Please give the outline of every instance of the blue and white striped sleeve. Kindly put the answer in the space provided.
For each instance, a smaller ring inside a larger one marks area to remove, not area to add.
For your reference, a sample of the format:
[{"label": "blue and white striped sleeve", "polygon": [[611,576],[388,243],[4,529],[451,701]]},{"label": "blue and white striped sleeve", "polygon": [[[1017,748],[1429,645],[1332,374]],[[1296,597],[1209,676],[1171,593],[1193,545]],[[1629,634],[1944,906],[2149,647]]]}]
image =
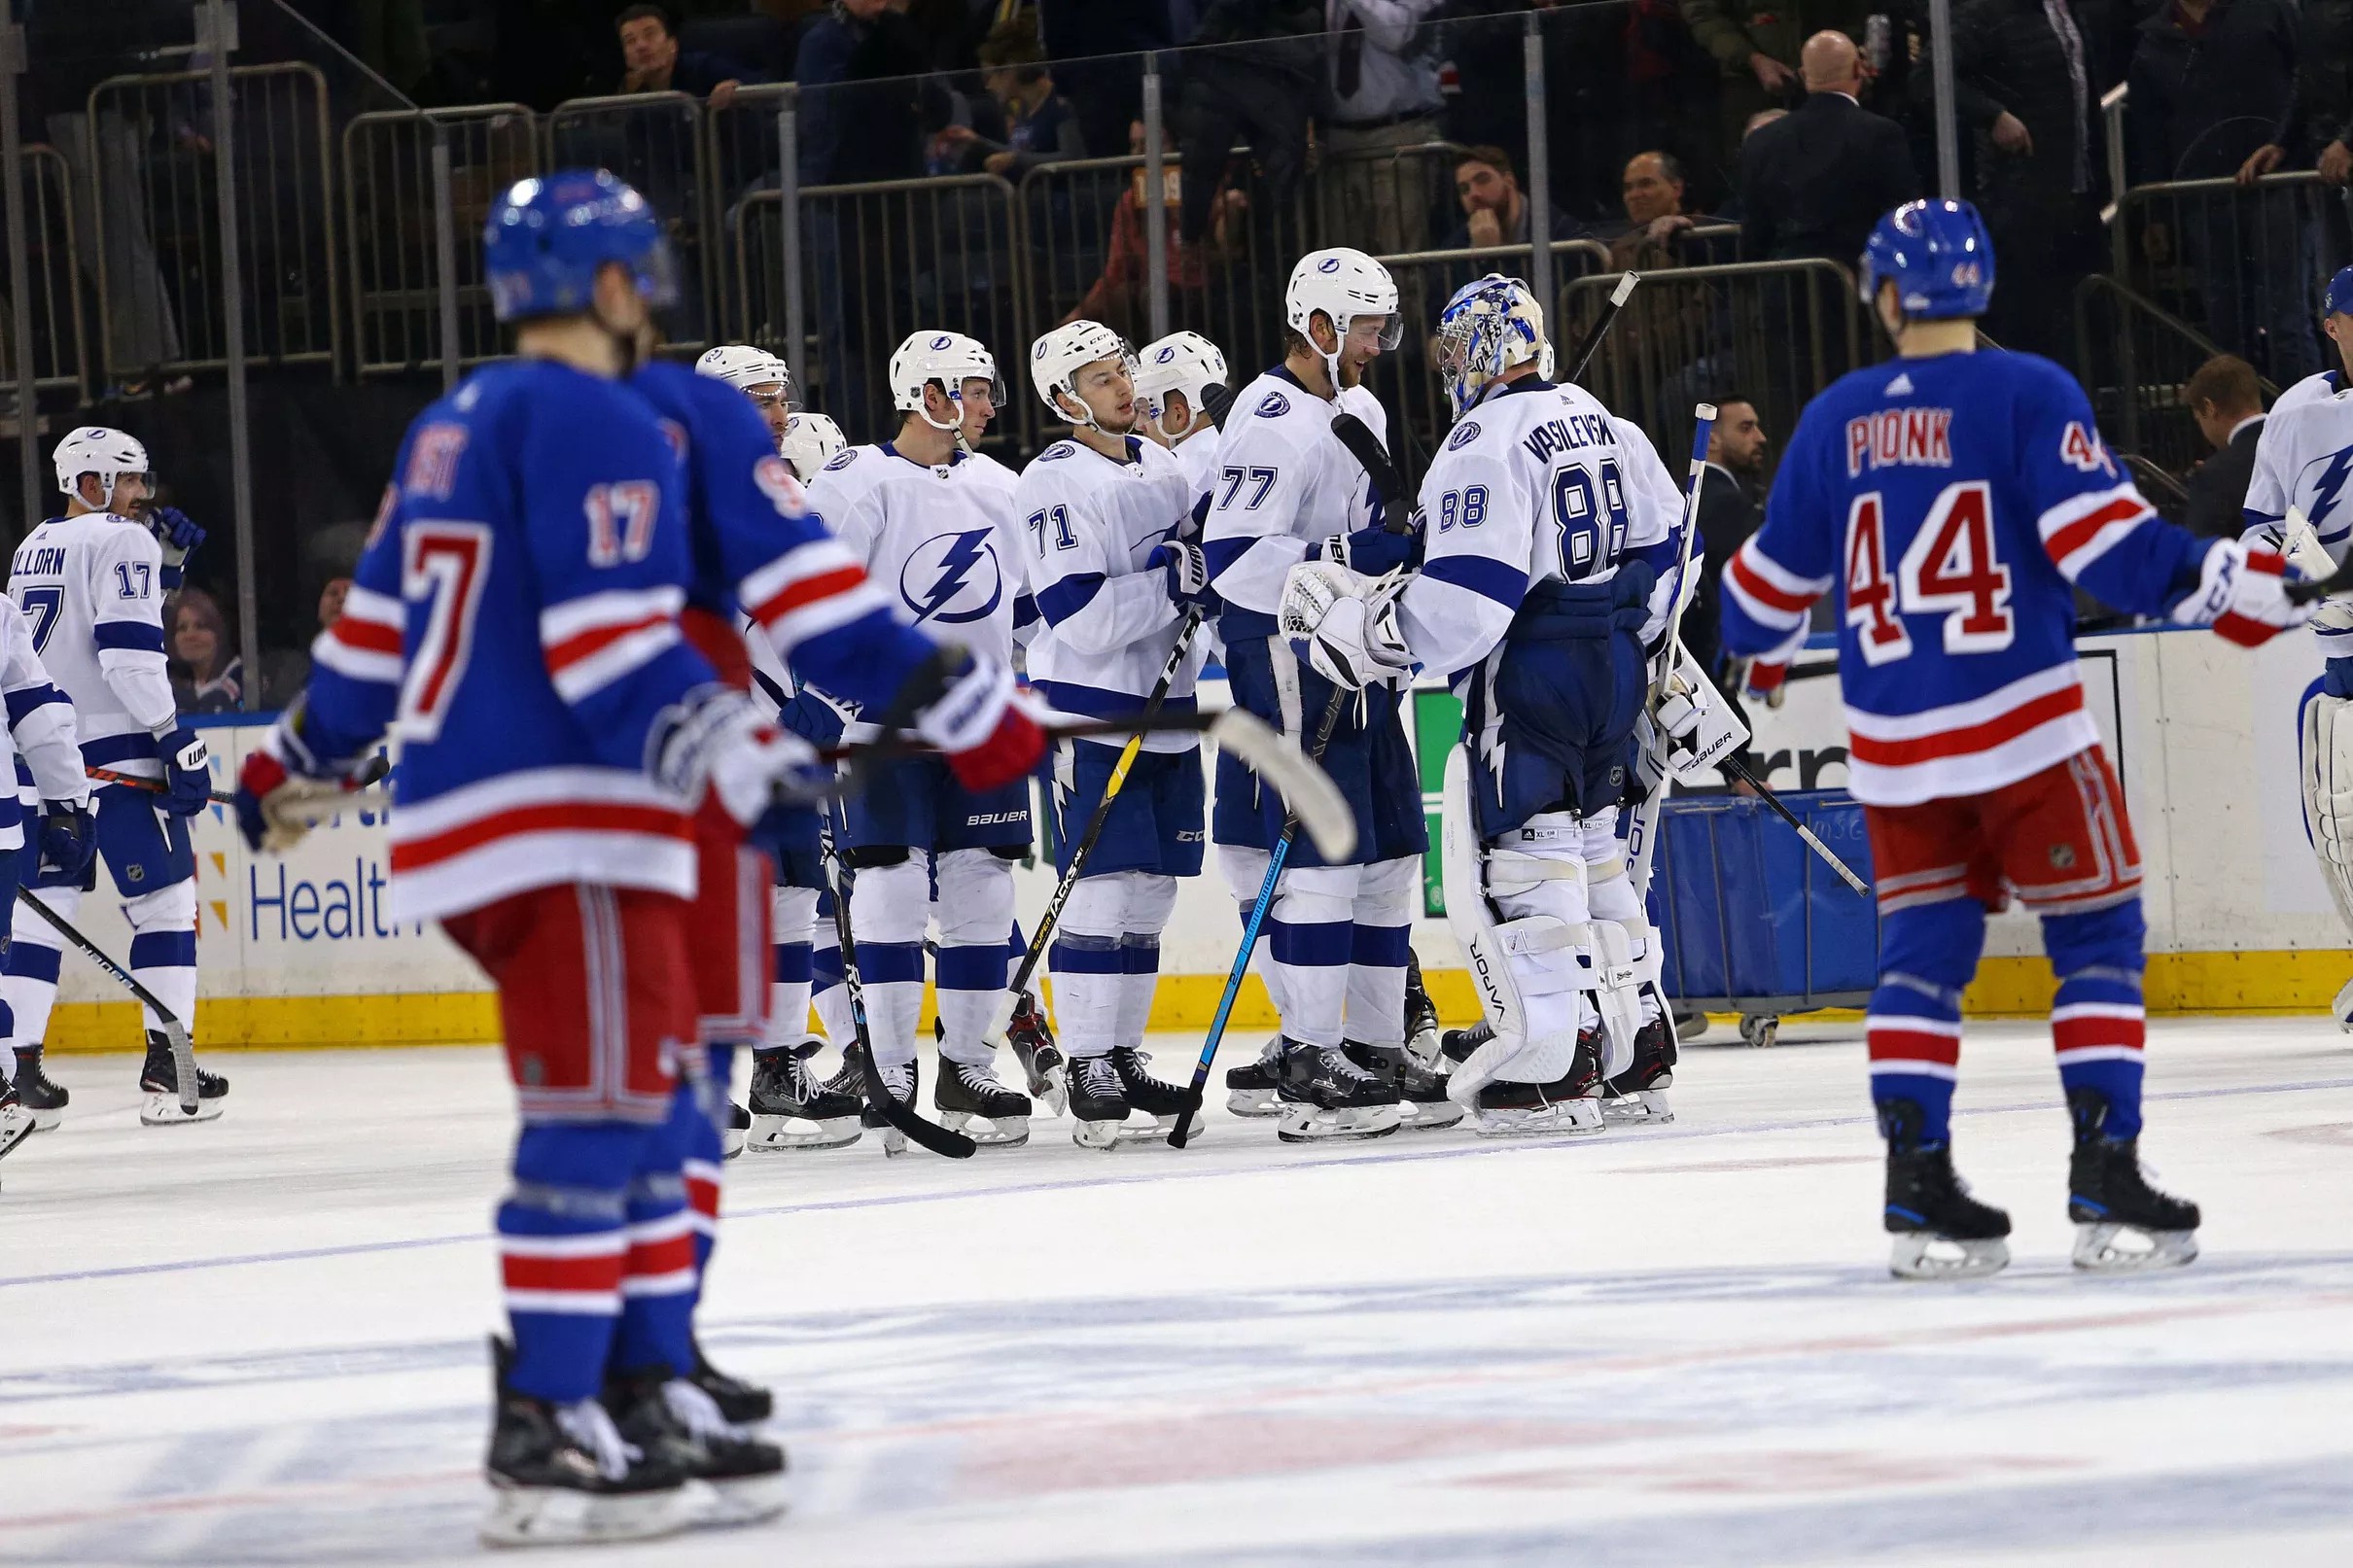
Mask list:
[{"label": "blue and white striped sleeve", "polygon": [[4,692],[8,723],[17,751],[34,777],[42,798],[86,804],[90,788],[80,749],[74,710],[69,700],[52,681],[33,645],[29,626],[14,603],[0,597],[0,692]]}]

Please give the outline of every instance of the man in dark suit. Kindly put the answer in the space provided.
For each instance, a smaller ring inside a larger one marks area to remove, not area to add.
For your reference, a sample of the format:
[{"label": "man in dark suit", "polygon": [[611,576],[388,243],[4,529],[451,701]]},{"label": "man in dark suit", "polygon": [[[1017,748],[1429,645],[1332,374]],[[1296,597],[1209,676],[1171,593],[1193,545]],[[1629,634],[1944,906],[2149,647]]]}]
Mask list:
[{"label": "man in dark suit", "polygon": [[1825,258],[1854,267],[1872,227],[1881,214],[1921,194],[1903,127],[1859,106],[1864,71],[1855,44],[1843,33],[1817,32],[1804,47],[1800,61],[1808,95],[1800,109],[1749,135],[1740,149],[1738,191],[1743,209],[1743,254],[1753,259]]},{"label": "man in dark suit", "polygon": [[2265,420],[2259,384],[2252,366],[2240,357],[2225,354],[2208,359],[2182,387],[2180,397],[2216,453],[2197,466],[2186,479],[2188,498],[2181,523],[2200,537],[2237,538],[2245,527],[2242,510]]}]

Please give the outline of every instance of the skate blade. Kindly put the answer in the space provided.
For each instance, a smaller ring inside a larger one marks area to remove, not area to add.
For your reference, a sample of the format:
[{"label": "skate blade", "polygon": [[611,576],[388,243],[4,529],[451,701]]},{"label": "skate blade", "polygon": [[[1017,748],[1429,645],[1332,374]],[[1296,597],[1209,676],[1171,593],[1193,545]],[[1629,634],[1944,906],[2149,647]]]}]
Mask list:
[{"label": "skate blade", "polygon": [[1056,1062],[1039,1070],[1034,1069],[1025,1062],[1024,1065],[1027,1091],[1032,1098],[1044,1103],[1050,1115],[1059,1116],[1068,1110],[1069,1100],[1066,1064]]},{"label": "skate blade", "polygon": [[691,1526],[706,1528],[734,1528],[772,1520],[787,1512],[788,1501],[784,1474],[780,1473],[730,1480],[712,1480],[703,1483],[712,1495],[702,1514],[690,1521]]},{"label": "skate blade", "polygon": [[42,1130],[36,1117],[18,1107],[12,1106],[0,1112],[0,1157],[4,1157],[36,1132]]},{"label": "skate blade", "polygon": [[1010,1116],[994,1121],[971,1112],[960,1111],[941,1111],[940,1123],[951,1131],[963,1133],[981,1149],[1018,1147],[1028,1143],[1030,1135],[1030,1118]]},{"label": "skate blade", "polygon": [[1416,1031],[1407,1042],[1407,1051],[1426,1071],[1441,1072],[1445,1070],[1441,1063],[1447,1062],[1443,1054],[1441,1036],[1438,1030],[1434,1028]]},{"label": "skate blade", "polygon": [[1674,1113],[1664,1090],[1652,1089],[1639,1091],[1603,1101],[1602,1112],[1604,1123],[1611,1125],[1662,1125],[1674,1121]]},{"label": "skate blade", "polygon": [[825,1150],[850,1146],[860,1141],[863,1129],[859,1115],[820,1120],[755,1114],[745,1147],[762,1153]]},{"label": "skate blade", "polygon": [[730,1128],[722,1131],[722,1160],[733,1160],[744,1154],[747,1144],[747,1133],[745,1130]]},{"label": "skate blade", "polygon": [[1462,1121],[1467,1112],[1447,1098],[1435,1101],[1403,1101],[1400,1105],[1400,1126],[1407,1131],[1435,1131],[1455,1127]]},{"label": "skate blade", "polygon": [[1329,1110],[1306,1105],[1285,1106],[1277,1132],[1281,1141],[1296,1143],[1367,1139],[1395,1133],[1402,1124],[1398,1105],[1387,1105]]},{"label": "skate blade", "polygon": [[906,1135],[896,1128],[887,1125],[880,1130],[883,1150],[887,1158],[896,1158],[908,1152],[910,1142]]},{"label": "skate blade", "polygon": [[[2123,1273],[2185,1266],[2198,1256],[2195,1231],[2149,1231],[2113,1222],[2079,1223],[2071,1260],[2075,1269],[2095,1272]],[[2119,1238],[2130,1238],[2146,1244],[2135,1246],[2116,1246]]]},{"label": "skate blade", "polygon": [[220,1118],[225,1108],[220,1097],[209,1100],[200,1099],[193,1114],[184,1111],[175,1093],[152,1092],[147,1096],[140,1114],[141,1124],[154,1127],[185,1125],[208,1121]]},{"label": "skate blade", "polygon": [[1231,1115],[1247,1118],[1271,1118],[1283,1114],[1282,1107],[1274,1091],[1270,1090],[1232,1090],[1228,1092],[1227,1108]]},{"label": "skate blade", "polygon": [[494,1488],[493,1506],[476,1529],[484,1544],[497,1547],[588,1544],[659,1538],[689,1527],[714,1506],[705,1483],[692,1481],[672,1490],[603,1497],[563,1488]]},{"label": "skate blade", "polygon": [[1598,1134],[1605,1131],[1606,1124],[1598,1099],[1578,1099],[1557,1102],[1533,1111],[1504,1110],[1481,1110],[1473,1132],[1482,1137],[1512,1137],[1562,1134],[1580,1136]]},{"label": "skate blade", "polygon": [[1901,1233],[1894,1237],[1889,1265],[1892,1275],[1916,1282],[1983,1277],[1999,1272],[2011,1261],[2006,1239],[1958,1240],[1925,1233]]},{"label": "skate blade", "polygon": [[60,1126],[63,1118],[62,1109],[35,1109],[27,1108],[27,1113],[31,1118],[33,1130],[41,1132],[54,1131]]},{"label": "skate blade", "polygon": [[[1150,1122],[1129,1121],[1118,1123],[1097,1122],[1075,1124],[1072,1140],[1081,1147],[1106,1152],[1128,1148],[1166,1147],[1178,1118],[1176,1113],[1155,1116]],[[1197,1117],[1188,1134],[1188,1145],[1201,1139],[1207,1132],[1206,1123]]]}]

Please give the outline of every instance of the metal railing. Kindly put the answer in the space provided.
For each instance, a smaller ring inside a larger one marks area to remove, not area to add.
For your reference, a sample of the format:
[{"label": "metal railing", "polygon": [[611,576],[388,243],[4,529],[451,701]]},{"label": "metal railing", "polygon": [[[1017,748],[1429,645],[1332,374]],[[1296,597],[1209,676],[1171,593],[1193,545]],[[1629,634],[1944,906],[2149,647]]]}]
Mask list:
[{"label": "metal railing", "polygon": [[[223,106],[213,100],[209,72],[108,78],[91,90],[81,156],[93,186],[89,236],[102,333],[99,358],[109,381],[226,366],[228,333],[211,259],[220,252],[214,141]],[[325,79],[309,64],[280,63],[229,67],[228,74],[234,125],[246,358],[261,363],[340,365],[341,327],[333,210],[334,175]]]},{"label": "metal railing", "polygon": [[1431,249],[1453,226],[1455,216],[1440,217],[1441,208],[1452,209],[1452,172],[1465,149],[1452,142],[1437,141],[1387,149],[1325,155],[1305,184],[1315,246],[1348,245],[1376,255],[1416,253]]},{"label": "metal railing", "polygon": [[586,166],[606,168],[639,190],[661,219],[678,269],[680,299],[669,315],[672,342],[681,349],[698,349],[713,341],[718,269],[706,201],[706,166],[702,102],[681,91],[575,99],[559,105],[546,119],[546,147],[551,167]]},{"label": "metal railing", "polygon": [[356,116],[344,128],[342,144],[354,366],[363,375],[440,366],[440,271],[435,252],[435,192],[431,155],[437,125],[448,139],[453,224],[460,237],[455,256],[459,364],[466,366],[499,355],[504,347],[482,273],[480,235],[490,204],[508,186],[545,167],[538,119],[522,104],[486,104],[447,110],[376,112]]},{"label": "metal railing", "polygon": [[[2208,453],[2207,445],[2180,394],[2181,387],[2207,359],[2223,351],[2208,335],[2113,278],[2095,275],[2081,281],[2075,295],[2077,360],[2100,427],[2125,450],[2178,473]],[[2259,372],[2257,381],[2266,401],[2276,397],[2281,386]]]},{"label": "metal railing", "polygon": [[[71,390],[78,400],[88,396],[88,358],[82,311],[81,258],[75,238],[67,160],[56,148],[28,145],[23,154],[25,217],[32,331],[31,360],[35,391]],[[12,334],[0,331],[0,382],[13,387],[17,379]]]}]

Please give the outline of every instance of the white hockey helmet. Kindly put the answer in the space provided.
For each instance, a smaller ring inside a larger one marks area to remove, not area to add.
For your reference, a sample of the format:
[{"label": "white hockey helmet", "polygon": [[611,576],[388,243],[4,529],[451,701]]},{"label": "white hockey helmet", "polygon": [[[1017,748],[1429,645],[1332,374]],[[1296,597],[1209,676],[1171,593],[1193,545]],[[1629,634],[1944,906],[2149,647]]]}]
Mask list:
[{"label": "white hockey helmet", "polygon": [[848,446],[846,436],[836,422],[827,416],[813,412],[796,412],[790,415],[785,435],[779,444],[780,455],[804,483],[809,482],[825,463]]},{"label": "white hockey helmet", "polygon": [[1468,410],[1493,379],[1520,366],[1534,363],[1542,369],[1550,364],[1541,306],[1524,281],[1492,273],[1456,291],[1442,310],[1437,329],[1436,367],[1457,418]]},{"label": "white hockey helmet", "polygon": [[1194,420],[1184,434],[1188,435],[1210,417],[1202,399],[1208,387],[1225,385],[1230,371],[1221,350],[1204,336],[1189,331],[1178,331],[1149,344],[1141,352],[1137,382],[1138,395],[1149,419],[1159,427],[1169,393],[1182,394]]},{"label": "white hockey helmet", "polygon": [[888,375],[896,410],[914,414],[942,432],[959,429],[960,420],[941,424],[925,410],[925,387],[938,383],[950,401],[961,408],[964,380],[978,377],[991,381],[991,401],[1001,408],[1005,401],[1005,389],[992,354],[976,339],[960,333],[938,331],[921,331],[904,339],[889,361]]},{"label": "white hockey helmet", "polygon": [[721,381],[738,390],[748,392],[756,386],[779,385],[790,395],[792,384],[789,368],[781,358],[763,349],[748,344],[729,344],[715,347],[705,352],[697,361],[694,367],[697,374]]},{"label": "white hockey helmet", "polygon": [[123,432],[106,427],[85,427],[74,430],[54,447],[53,460],[58,490],[79,500],[78,480],[85,474],[95,474],[101,482],[100,507],[111,509],[118,476],[127,473],[146,475],[151,472],[149,457],[142,443]]},{"label": "white hockey helmet", "polygon": [[[1399,293],[1388,270],[1371,256],[1350,247],[1337,247],[1309,252],[1295,266],[1284,291],[1285,324],[1313,344],[1310,321],[1317,311],[1328,317],[1338,337],[1345,338],[1353,320],[1363,316],[1386,318],[1379,341],[1383,351],[1394,349],[1402,338],[1402,319],[1398,313]],[[1337,352],[1322,355],[1337,383]]]},{"label": "white hockey helmet", "polygon": [[[1100,323],[1081,319],[1053,329],[1034,342],[1030,369],[1035,389],[1058,420],[1102,429],[1091,406],[1078,392],[1076,382],[1080,369],[1104,360],[1115,360],[1133,382],[1137,371],[1137,358],[1121,333]],[[1074,419],[1072,406],[1081,412]]]}]

